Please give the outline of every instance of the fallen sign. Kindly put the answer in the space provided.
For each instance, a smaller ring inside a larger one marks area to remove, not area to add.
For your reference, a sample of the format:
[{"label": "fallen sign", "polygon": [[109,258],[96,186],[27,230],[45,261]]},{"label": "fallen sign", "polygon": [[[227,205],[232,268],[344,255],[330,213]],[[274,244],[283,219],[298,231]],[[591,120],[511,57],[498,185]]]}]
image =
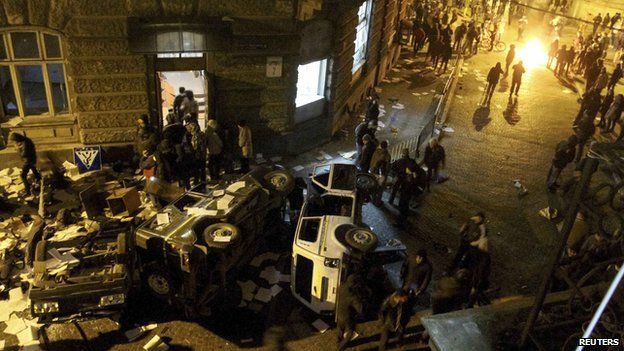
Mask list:
[{"label": "fallen sign", "polygon": [[84,173],[90,171],[101,170],[102,166],[101,155],[101,146],[88,146],[90,147],[74,148],[74,162],[78,169],[80,173]]}]

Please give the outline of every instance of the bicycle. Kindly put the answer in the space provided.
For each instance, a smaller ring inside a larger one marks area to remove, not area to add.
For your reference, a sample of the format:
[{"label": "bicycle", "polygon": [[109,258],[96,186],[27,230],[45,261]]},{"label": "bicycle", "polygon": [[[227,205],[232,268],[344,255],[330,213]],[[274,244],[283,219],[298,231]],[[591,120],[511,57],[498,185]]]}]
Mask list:
[{"label": "bicycle", "polygon": [[[488,33],[490,32],[486,32],[482,34],[482,38],[480,44],[481,48],[484,50],[489,50],[491,45],[491,35]],[[500,39],[500,35],[498,34],[497,33],[494,44],[493,49],[496,52],[500,52],[504,51],[507,47],[506,43],[501,40]]]}]

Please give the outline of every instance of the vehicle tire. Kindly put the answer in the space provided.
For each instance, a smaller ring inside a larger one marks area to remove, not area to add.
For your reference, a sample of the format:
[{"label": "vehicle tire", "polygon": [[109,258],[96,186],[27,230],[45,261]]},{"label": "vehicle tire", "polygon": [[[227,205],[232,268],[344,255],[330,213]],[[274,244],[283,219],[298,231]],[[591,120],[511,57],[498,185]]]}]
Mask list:
[{"label": "vehicle tire", "polygon": [[613,194],[610,203],[611,208],[615,211],[619,211],[624,209],[624,183],[623,183],[616,185],[613,190]]},{"label": "vehicle tire", "polygon": [[152,263],[147,266],[143,275],[144,285],[150,293],[151,295],[160,300],[166,301],[173,295],[173,282],[170,276],[164,267],[157,263]]},{"label": "vehicle tire", "polygon": [[46,261],[46,250],[47,242],[46,240],[42,240],[37,243],[35,253],[35,259],[34,261],[38,262],[42,262]]},{"label": "vehicle tire", "polygon": [[126,264],[127,262],[128,251],[127,246],[126,233],[122,233],[117,236],[117,255],[116,257],[117,263],[122,264]]},{"label": "vehicle tire", "polygon": [[273,191],[277,192],[281,196],[285,196],[289,194],[293,190],[294,186],[294,178],[291,173],[285,170],[275,170],[265,174],[264,178]]},{"label": "vehicle tire", "polygon": [[[217,249],[223,249],[228,247],[240,239],[240,229],[236,226],[232,224],[228,223],[217,223],[209,226],[203,231],[203,236],[204,240],[209,247]],[[229,237],[229,241],[219,241],[218,237],[219,238],[226,238]]]},{"label": "vehicle tire", "polygon": [[361,252],[366,253],[371,251],[375,249],[378,243],[378,239],[375,233],[370,230],[366,228],[353,228],[348,231],[345,235],[345,240],[349,245],[352,248]]},{"label": "vehicle tire", "polygon": [[504,42],[500,41],[499,41],[495,43],[494,51],[501,52],[505,50],[506,48],[506,44]]},{"label": "vehicle tire", "polygon": [[599,228],[602,233],[608,237],[614,238],[621,234],[624,227],[624,220],[617,214],[612,214],[608,215],[604,215],[600,217],[599,222]]}]

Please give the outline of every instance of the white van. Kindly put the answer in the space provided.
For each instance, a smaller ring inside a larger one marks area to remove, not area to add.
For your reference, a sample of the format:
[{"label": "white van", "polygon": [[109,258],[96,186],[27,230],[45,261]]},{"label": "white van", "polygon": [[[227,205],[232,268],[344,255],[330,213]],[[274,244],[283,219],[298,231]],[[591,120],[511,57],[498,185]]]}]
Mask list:
[{"label": "white van", "polygon": [[361,226],[362,191],[359,192],[355,189],[370,189],[370,174],[357,174],[354,165],[332,164],[316,167],[312,173],[311,187],[301,210],[294,239],[291,270],[291,289],[294,296],[312,311],[322,315],[330,315],[334,313],[338,286],[354,270],[350,262],[376,249],[378,242],[377,236],[369,229]]}]

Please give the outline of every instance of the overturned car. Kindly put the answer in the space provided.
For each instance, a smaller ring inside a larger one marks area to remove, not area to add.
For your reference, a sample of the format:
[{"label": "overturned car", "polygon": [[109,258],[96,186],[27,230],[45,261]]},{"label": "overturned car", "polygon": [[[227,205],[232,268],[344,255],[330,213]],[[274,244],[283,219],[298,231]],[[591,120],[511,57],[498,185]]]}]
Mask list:
[{"label": "overturned car", "polygon": [[289,172],[278,168],[258,167],[240,178],[222,181],[216,184],[208,185],[205,191],[189,191],[162,208],[155,216],[144,223],[137,229],[135,237],[143,285],[154,297],[183,306],[188,318],[198,314],[207,315],[211,313],[210,303],[226,291],[229,276],[254,256],[261,244],[274,226],[275,221],[280,221],[285,198],[294,187],[294,179]]},{"label": "overturned car", "polygon": [[[370,285],[391,286],[386,284],[387,276],[383,271],[390,265],[400,265],[404,259],[406,248],[399,242],[380,244],[377,235],[371,230],[363,225],[361,212],[363,204],[376,189],[377,181],[368,174],[358,174],[354,166],[347,164],[330,164],[315,168],[311,178],[307,196],[301,210],[293,244],[291,283],[291,290],[296,299],[313,311],[322,315],[333,315],[336,305],[338,288],[350,274],[358,272],[363,265],[372,268],[369,275],[374,281]],[[372,277],[373,270],[383,274]]]}]

